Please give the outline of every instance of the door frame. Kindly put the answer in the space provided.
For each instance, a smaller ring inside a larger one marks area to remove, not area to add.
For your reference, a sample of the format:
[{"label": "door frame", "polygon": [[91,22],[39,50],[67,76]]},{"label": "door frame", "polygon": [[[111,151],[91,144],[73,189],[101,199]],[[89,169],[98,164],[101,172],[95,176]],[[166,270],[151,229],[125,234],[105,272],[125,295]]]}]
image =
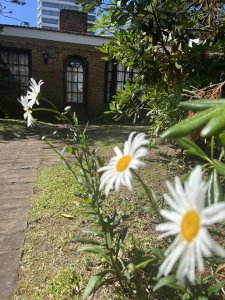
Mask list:
[{"label": "door frame", "polygon": [[[69,106],[70,104],[72,108],[75,108],[77,104],[77,112],[78,118],[80,117],[85,118],[87,114],[87,93],[88,71],[88,64],[86,58],[82,57],[78,55],[70,55],[65,57],[63,65],[63,102],[64,106]],[[76,59],[82,64],[83,68],[83,104],[79,103],[67,102],[67,65],[70,60],[73,60],[71,59]]]}]

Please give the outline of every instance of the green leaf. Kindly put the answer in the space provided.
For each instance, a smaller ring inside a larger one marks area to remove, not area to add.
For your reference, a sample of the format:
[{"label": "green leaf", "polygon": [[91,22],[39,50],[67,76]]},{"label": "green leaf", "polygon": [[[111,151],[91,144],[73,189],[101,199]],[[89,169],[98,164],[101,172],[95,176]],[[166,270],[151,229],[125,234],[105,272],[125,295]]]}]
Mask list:
[{"label": "green leaf", "polygon": [[168,286],[172,284],[176,284],[176,276],[174,275],[170,275],[166,277],[164,277],[160,279],[159,280],[155,286],[154,285],[153,291],[155,291],[164,286]]},{"label": "green leaf", "polygon": [[201,131],[200,134],[201,137],[207,137],[215,135],[222,132],[225,128],[225,108],[223,105],[221,109],[217,114],[215,114],[212,118]]},{"label": "green leaf", "polygon": [[124,241],[126,237],[128,230],[128,228],[126,227],[122,229],[119,234],[117,239],[116,248],[116,255],[118,255],[120,249],[122,244],[123,244]]},{"label": "green leaf", "polygon": [[144,255],[134,258],[128,265],[131,264],[133,265],[135,269],[142,269],[144,268],[149,264],[154,261],[155,261],[155,257],[151,256],[153,255],[144,254]]},{"label": "green leaf", "polygon": [[191,173],[191,171],[189,171],[187,172],[180,177],[181,184],[182,183],[183,183],[187,181]]},{"label": "green leaf", "polygon": [[95,254],[99,254],[104,256],[110,253],[110,250],[98,247],[99,246],[86,246],[82,247],[78,250],[81,252],[91,253]]},{"label": "green leaf", "polygon": [[107,243],[109,248],[113,247],[112,246],[113,239],[112,241],[113,238],[111,232],[106,232],[105,239],[106,237],[106,241]]},{"label": "green leaf", "polygon": [[224,288],[225,282],[224,280],[223,282],[222,282],[215,284],[211,285],[208,289],[208,294],[209,296],[216,295],[217,295],[217,293],[222,289],[220,288]]},{"label": "green leaf", "polygon": [[187,300],[191,299],[191,297],[189,293],[187,292],[185,292],[182,297],[182,300]]},{"label": "green leaf", "polygon": [[101,244],[97,241],[91,239],[85,238],[73,238],[73,237],[69,240],[74,243],[90,244],[96,245],[100,245]]},{"label": "green leaf", "polygon": [[213,161],[212,159],[212,164],[217,171],[220,175],[225,176],[225,164],[215,159]]},{"label": "green leaf", "polygon": [[125,24],[130,16],[130,14],[129,13],[125,13],[123,14],[118,18],[117,18],[116,22],[117,20],[118,24],[123,25]]},{"label": "green leaf", "polygon": [[82,229],[81,231],[84,233],[97,236],[98,237],[103,237],[104,235],[102,232],[93,230]]},{"label": "green leaf", "polygon": [[196,155],[197,156],[206,160],[208,160],[208,158],[207,156],[201,148],[197,146],[197,144],[193,141],[186,137],[181,137],[183,138],[176,139],[176,141],[179,145],[179,146],[185,150],[186,150],[187,153]]},{"label": "green leaf", "polygon": [[162,133],[161,138],[177,138],[182,137],[187,135],[195,130],[202,128],[217,112],[219,108],[213,108],[200,112],[199,112],[192,116],[176,124],[168,129]]},{"label": "green leaf", "polygon": [[73,155],[74,151],[73,147],[69,146],[68,145],[67,150],[71,155],[72,153]]},{"label": "green leaf", "polygon": [[165,258],[164,253],[164,251],[163,250],[152,246],[152,247],[149,248],[149,249],[159,260],[163,260]]},{"label": "green leaf", "polygon": [[219,138],[223,146],[225,146],[225,131],[223,134],[222,132],[219,136]]},{"label": "green leaf", "polygon": [[194,100],[185,101],[180,103],[180,106],[184,107],[186,109],[196,111],[203,110],[215,107],[222,104],[225,104],[225,99],[192,99]]},{"label": "green leaf", "polygon": [[208,195],[208,205],[210,205],[214,203],[216,203],[222,200],[223,196],[221,184],[219,178],[218,173],[216,169],[214,169],[211,174],[209,182]]},{"label": "green leaf", "polygon": [[92,277],[91,277],[84,291],[83,296],[84,299],[90,296],[95,292],[96,292],[98,288],[102,282],[103,277],[105,276],[103,275],[96,275]]}]

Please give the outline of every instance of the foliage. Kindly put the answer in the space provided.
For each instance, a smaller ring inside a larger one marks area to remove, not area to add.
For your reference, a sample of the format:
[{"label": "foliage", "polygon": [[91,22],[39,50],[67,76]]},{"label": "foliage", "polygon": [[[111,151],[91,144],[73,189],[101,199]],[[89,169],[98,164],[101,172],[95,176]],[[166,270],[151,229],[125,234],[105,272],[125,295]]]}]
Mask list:
[{"label": "foliage", "polygon": [[[79,0],[86,11],[97,7],[99,17],[93,30],[97,30],[101,34],[111,34],[111,41],[99,49],[105,54],[105,59],[124,63],[127,68],[137,69],[139,76],[138,82],[141,93],[146,99],[144,103],[148,102],[147,97],[150,89],[156,89],[168,95],[181,93],[183,88],[190,89],[191,84],[198,88],[223,81],[224,81],[224,26],[224,1],[215,0],[215,1],[162,0],[146,0],[142,1],[134,0],[113,0],[107,1]],[[141,111],[152,115],[151,122],[155,122],[154,127],[158,129],[158,112],[163,106],[156,96],[154,109],[148,104],[143,108],[143,101],[142,97],[138,100],[138,92],[134,98],[130,91],[130,87],[126,84],[124,93],[118,91],[110,110],[117,113],[117,105],[120,111],[120,117],[127,118],[130,114],[128,107],[131,106],[131,111]],[[161,128],[166,129],[168,125],[167,113],[172,114],[178,102],[176,98],[170,97],[167,103],[171,103],[171,111],[168,105],[166,111],[160,117]],[[124,100],[119,97],[126,98],[126,105],[123,105]],[[131,119],[135,120],[134,114],[131,112]],[[174,123],[180,120],[176,117]],[[151,95],[148,101],[152,102]]]},{"label": "foliage", "polygon": [[113,98],[109,105],[109,110],[105,113],[112,115],[113,119],[117,121],[121,120],[132,121],[133,124],[137,123],[146,124],[150,125],[149,129],[152,136],[156,136],[165,129],[177,121],[182,119],[185,115],[184,111],[179,104],[181,99],[179,88],[177,92],[171,89],[167,93],[165,90],[155,87],[156,88],[147,87],[147,85],[145,89],[140,88],[140,86],[137,82],[133,84],[126,82],[124,90],[117,90],[116,94]]}]

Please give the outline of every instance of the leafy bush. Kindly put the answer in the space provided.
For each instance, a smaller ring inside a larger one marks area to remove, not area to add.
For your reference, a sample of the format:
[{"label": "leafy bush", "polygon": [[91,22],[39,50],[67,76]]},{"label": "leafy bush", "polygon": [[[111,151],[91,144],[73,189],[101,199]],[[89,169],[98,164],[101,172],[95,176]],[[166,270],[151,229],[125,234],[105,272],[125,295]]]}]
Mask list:
[{"label": "leafy bush", "polygon": [[150,126],[150,131],[152,136],[155,137],[172,125],[181,120],[186,114],[182,107],[179,104],[181,100],[181,94],[179,90],[172,93],[173,89],[167,92],[160,86],[154,88],[144,85],[142,85],[137,82],[133,84],[126,82],[124,90],[118,90],[109,105],[110,110],[105,113],[112,116],[115,121],[128,121],[134,124],[146,124]]}]

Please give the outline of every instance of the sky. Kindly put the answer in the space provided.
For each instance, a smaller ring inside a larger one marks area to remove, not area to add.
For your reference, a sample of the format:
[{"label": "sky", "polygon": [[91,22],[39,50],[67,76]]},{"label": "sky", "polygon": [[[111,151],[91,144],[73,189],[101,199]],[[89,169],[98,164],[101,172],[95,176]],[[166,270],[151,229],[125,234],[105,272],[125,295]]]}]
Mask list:
[{"label": "sky", "polygon": [[[21,21],[23,21],[28,22],[30,26],[35,27],[37,26],[37,0],[26,0],[26,5],[21,6],[19,5],[7,3],[8,2],[4,0],[0,0],[1,4],[6,6],[7,7],[7,11],[12,10],[12,14],[4,14],[11,17],[10,18],[4,17],[0,14],[0,24],[2,24],[21,25]],[[11,18],[14,17],[15,19]]]}]

